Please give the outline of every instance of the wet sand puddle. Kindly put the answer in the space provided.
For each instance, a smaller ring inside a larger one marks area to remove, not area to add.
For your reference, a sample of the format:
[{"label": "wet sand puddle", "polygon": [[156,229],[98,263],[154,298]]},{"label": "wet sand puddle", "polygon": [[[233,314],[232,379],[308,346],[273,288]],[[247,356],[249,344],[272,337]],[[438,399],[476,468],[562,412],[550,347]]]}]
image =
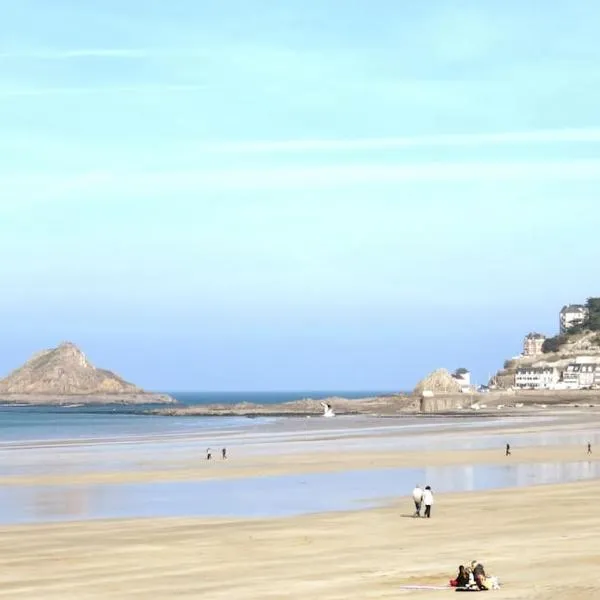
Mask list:
[{"label": "wet sand puddle", "polygon": [[261,477],[229,480],[57,486],[7,486],[0,490],[0,522],[4,524],[54,522],[96,519],[193,516],[202,517],[278,517],[321,512],[351,510],[375,506],[394,498],[409,497],[414,484],[431,485],[435,492],[463,492],[570,482],[600,477],[600,462],[584,461],[568,463],[550,463],[495,465],[471,465],[422,468],[400,468]]}]

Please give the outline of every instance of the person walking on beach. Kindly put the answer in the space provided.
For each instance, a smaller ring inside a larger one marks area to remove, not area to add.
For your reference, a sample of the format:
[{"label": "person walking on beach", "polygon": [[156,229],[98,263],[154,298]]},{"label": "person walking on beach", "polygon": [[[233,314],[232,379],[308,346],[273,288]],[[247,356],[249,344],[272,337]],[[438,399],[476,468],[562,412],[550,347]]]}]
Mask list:
[{"label": "person walking on beach", "polygon": [[587,454],[589,455],[593,454],[592,453],[591,443],[589,441],[587,444]]},{"label": "person walking on beach", "polygon": [[421,509],[423,498],[423,490],[418,483],[413,490],[412,494],[415,506],[415,511],[414,517],[421,517]]},{"label": "person walking on beach", "polygon": [[431,518],[431,510],[433,502],[433,495],[430,486],[426,486],[423,495],[423,501],[425,505],[425,509],[424,516],[426,518]]},{"label": "person walking on beach", "polygon": [[227,459],[227,452],[226,448],[222,448],[222,459],[225,460]]},{"label": "person walking on beach", "polygon": [[511,451],[510,444],[507,443],[506,446],[505,454],[506,456],[510,456],[511,455]]},{"label": "person walking on beach", "polygon": [[206,460],[211,460],[212,458],[212,453],[210,448],[207,448],[206,453]]}]

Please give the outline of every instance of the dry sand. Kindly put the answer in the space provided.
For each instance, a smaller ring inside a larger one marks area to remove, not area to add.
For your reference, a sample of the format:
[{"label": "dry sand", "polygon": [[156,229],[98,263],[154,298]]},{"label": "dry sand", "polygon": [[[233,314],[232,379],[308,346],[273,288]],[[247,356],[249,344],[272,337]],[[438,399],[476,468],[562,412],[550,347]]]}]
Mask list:
[{"label": "dry sand", "polygon": [[[102,521],[61,524],[5,527],[0,528],[0,597],[38,600],[104,598],[200,598],[208,600],[248,600],[287,599],[337,600],[387,598],[437,598],[451,594],[453,590],[403,591],[401,585],[445,585],[461,563],[477,558],[504,583],[502,590],[491,592],[493,598],[547,600],[600,599],[600,513],[596,506],[600,491],[600,481],[489,492],[437,495],[432,520],[410,518],[412,504],[407,497],[386,508],[278,519],[242,520],[164,519]],[[275,457],[247,457],[243,463],[213,463],[209,471],[204,464],[143,472],[148,479],[214,477],[370,467],[497,463],[507,460],[498,449],[489,451],[409,453],[403,452],[341,453],[337,456],[310,453]],[[520,462],[586,460],[583,449],[579,447],[520,448],[509,460]],[[70,482],[101,476],[130,482],[135,474],[85,474],[66,476]],[[41,483],[37,476],[30,483]]]},{"label": "dry sand", "polygon": [[459,563],[477,558],[504,583],[503,589],[493,592],[495,598],[561,600],[600,598],[599,539],[600,514],[595,507],[600,487],[598,482],[585,483],[471,494],[439,496],[431,520],[408,518],[411,506],[407,501],[390,508],[275,520],[205,521],[188,519],[120,521],[9,528],[1,529],[0,550],[3,566],[0,572],[0,598],[46,599],[125,598],[201,598],[209,600],[262,600],[274,598],[334,600],[413,597],[428,599],[447,595],[453,591],[401,591],[401,585],[419,584],[445,585]]}]

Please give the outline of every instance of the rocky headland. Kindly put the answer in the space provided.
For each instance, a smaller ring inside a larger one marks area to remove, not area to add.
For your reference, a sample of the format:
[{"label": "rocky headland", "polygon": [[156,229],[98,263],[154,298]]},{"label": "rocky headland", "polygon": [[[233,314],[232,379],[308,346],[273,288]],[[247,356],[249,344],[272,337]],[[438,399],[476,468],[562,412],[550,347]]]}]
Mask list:
[{"label": "rocky headland", "polygon": [[175,403],[174,399],[167,395],[150,393],[128,382],[113,372],[95,367],[75,344],[66,342],[57,347],[40,352],[0,381],[0,402],[7,403],[41,404],[48,405],[83,404],[152,404]]}]

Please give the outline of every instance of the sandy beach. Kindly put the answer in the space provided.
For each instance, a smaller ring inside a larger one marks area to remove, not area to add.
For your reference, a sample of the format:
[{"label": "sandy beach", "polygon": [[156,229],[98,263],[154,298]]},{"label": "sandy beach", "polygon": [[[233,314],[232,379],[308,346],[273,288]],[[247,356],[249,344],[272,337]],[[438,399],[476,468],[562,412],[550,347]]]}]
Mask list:
[{"label": "sandy beach", "polygon": [[[125,519],[1,526],[0,553],[4,567],[0,573],[0,598],[191,598],[256,600],[286,598],[327,600],[416,597],[426,599],[449,595],[453,590],[403,590],[403,585],[445,586],[460,564],[476,558],[503,582],[502,590],[491,592],[497,598],[550,600],[600,597],[598,541],[600,518],[594,507],[600,480],[479,492],[437,494],[431,520],[411,518],[410,490],[381,507],[280,518],[171,518]],[[341,445],[337,454],[310,448],[322,441],[307,442],[305,452],[243,455],[225,462],[205,463],[190,457],[188,461],[156,455],[156,464],[137,471],[106,470],[69,473],[4,476],[0,481],[4,486],[81,485],[97,482],[112,483],[139,481],[221,479],[283,474],[423,466],[503,464],[508,460],[526,463],[544,462],[558,464],[579,461],[596,462],[596,455],[587,457],[581,444],[520,445],[518,436],[553,427],[562,433],[596,427],[588,414],[552,424],[522,425],[502,430],[512,432],[514,452],[508,459],[499,448],[446,451],[434,448],[424,451],[367,449],[358,452]],[[465,433],[473,439],[493,431]],[[371,435],[381,439],[381,430]]]}]

